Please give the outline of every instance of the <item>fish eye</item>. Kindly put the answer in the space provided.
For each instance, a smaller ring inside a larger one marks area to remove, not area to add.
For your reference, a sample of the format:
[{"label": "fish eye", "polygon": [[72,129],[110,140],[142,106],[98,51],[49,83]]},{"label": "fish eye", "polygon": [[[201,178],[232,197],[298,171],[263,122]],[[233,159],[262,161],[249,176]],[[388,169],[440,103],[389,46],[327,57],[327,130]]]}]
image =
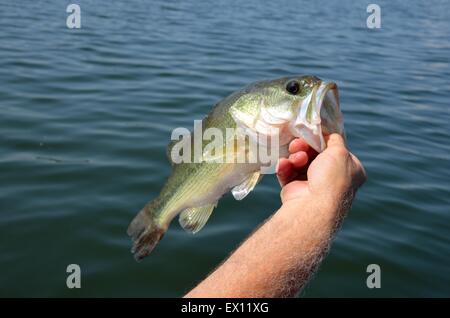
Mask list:
[{"label": "fish eye", "polygon": [[286,91],[291,94],[294,95],[295,95],[299,92],[300,88],[300,86],[298,82],[294,80],[290,81],[286,84]]}]

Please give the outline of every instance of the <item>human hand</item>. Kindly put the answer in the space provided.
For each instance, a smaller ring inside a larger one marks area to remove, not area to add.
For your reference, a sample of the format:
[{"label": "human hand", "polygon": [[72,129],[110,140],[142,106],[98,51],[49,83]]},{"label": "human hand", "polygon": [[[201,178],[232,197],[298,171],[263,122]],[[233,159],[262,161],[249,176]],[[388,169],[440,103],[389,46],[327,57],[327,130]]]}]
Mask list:
[{"label": "human hand", "polygon": [[282,187],[281,198],[283,204],[289,201],[312,196],[334,206],[342,204],[343,200],[352,200],[355,192],[366,180],[366,173],[360,161],[352,154],[348,150],[345,145],[343,138],[336,133],[326,137],[327,147],[322,153],[318,154],[302,139],[294,139],[289,146],[290,157],[280,159],[277,169],[277,177]]},{"label": "human hand", "polygon": [[[189,293],[185,297],[220,297],[224,298],[237,297],[293,297],[306,285],[329,249],[333,237],[341,223],[342,218],[355,191],[366,179],[365,171],[358,159],[349,153],[341,136],[333,134],[326,138],[327,148],[319,155],[301,139],[296,139],[289,144],[290,157],[279,161],[277,169],[278,178],[282,187],[281,196],[284,205],[248,238],[221,266]],[[267,259],[271,262],[261,262]]]}]

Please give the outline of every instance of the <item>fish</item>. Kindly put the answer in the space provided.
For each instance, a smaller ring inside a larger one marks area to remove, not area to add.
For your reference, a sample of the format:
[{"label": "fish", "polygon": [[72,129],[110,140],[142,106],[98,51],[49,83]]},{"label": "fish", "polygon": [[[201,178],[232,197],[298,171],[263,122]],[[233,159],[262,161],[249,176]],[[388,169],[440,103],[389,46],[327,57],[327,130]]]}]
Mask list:
[{"label": "fish", "polygon": [[[186,135],[188,143],[180,145],[180,140],[174,140],[168,145],[167,153],[172,165],[172,172],[157,197],[147,203],[131,222],[126,232],[133,240],[132,252],[137,262],[149,255],[167,231],[172,220],[179,214],[179,223],[184,230],[194,234],[201,230],[210,217],[220,198],[230,191],[236,200],[242,200],[252,191],[264,175],[269,164],[258,157],[255,147],[251,148],[251,141],[262,149],[277,149],[270,154],[276,159],[288,156],[287,147],[294,138],[302,138],[320,154],[326,147],[324,136],[333,133],[337,133],[345,137],[342,113],[340,109],[338,88],[335,82],[323,81],[314,75],[299,75],[255,82],[226,97],[215,105],[199,126],[205,132],[210,128],[222,133],[224,138],[215,140],[215,149],[209,148],[207,140],[202,140],[195,144],[195,130]],[[236,158],[250,158],[257,160],[240,161]],[[200,147],[200,155],[194,151],[196,145]],[[174,154],[189,159],[180,161]],[[209,160],[201,160],[205,156]]]}]

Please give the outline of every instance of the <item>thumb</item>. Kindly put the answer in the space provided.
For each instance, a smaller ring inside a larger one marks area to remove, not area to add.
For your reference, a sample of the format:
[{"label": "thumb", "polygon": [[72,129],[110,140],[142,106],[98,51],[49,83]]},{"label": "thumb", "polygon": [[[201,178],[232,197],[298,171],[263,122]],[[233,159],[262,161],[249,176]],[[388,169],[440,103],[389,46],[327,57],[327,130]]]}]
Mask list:
[{"label": "thumb", "polygon": [[308,192],[308,182],[306,181],[295,180],[285,185],[282,189],[280,193],[280,196],[283,204],[287,201],[289,200],[303,198]]},{"label": "thumb", "polygon": [[333,134],[326,136],[324,136],[325,141],[327,145],[327,148],[334,147],[346,147],[345,142],[342,136],[336,133],[333,133]]}]

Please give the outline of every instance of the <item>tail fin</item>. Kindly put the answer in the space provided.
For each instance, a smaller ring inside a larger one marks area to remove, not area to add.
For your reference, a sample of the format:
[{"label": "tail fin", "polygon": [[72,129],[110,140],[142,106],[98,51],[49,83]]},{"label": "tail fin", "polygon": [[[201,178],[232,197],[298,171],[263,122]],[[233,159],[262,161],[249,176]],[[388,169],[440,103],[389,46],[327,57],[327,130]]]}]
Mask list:
[{"label": "tail fin", "polygon": [[154,200],[145,206],[131,222],[126,233],[133,239],[133,246],[131,251],[138,262],[151,253],[151,252],[167,230],[158,226],[155,221],[153,216],[155,211],[156,205]]}]

